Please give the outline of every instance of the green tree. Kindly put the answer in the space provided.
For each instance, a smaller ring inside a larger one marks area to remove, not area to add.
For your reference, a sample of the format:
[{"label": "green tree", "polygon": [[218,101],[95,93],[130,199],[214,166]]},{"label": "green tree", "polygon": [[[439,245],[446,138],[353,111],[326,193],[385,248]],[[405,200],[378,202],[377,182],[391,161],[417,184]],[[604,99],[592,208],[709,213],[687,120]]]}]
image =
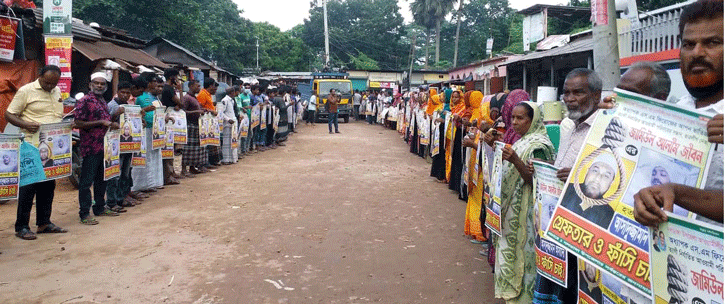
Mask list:
[{"label": "green tree", "polygon": [[351,57],[352,62],[351,63],[351,67],[355,69],[362,70],[379,70],[380,68],[377,62],[369,57],[363,53],[361,53],[356,57]]},{"label": "green tree", "polygon": [[435,28],[435,43],[436,51],[435,60],[437,64],[440,59],[440,51],[441,29],[442,24],[445,20],[445,18],[451,11],[456,0],[415,0],[411,5],[411,11],[416,22],[417,23],[429,29],[429,31],[433,25]]},{"label": "green tree", "polygon": [[[400,69],[407,61],[407,53],[408,47],[402,43],[402,39],[406,34],[402,16],[395,1],[383,0],[329,0],[327,4],[331,62],[335,65],[342,66],[351,63],[353,57],[357,58],[359,54],[364,54],[377,62],[380,68],[387,69]],[[312,0],[309,19],[304,20],[304,30],[299,32],[295,28],[295,35],[301,34],[303,40],[315,54],[321,54],[324,50],[324,33],[322,8]]]},{"label": "green tree", "polygon": [[260,47],[259,50],[259,61],[261,70],[286,71],[310,71],[309,67],[313,57],[311,52],[301,39],[294,37],[288,32],[282,32],[276,26],[266,23],[253,23],[253,35],[259,38]]}]

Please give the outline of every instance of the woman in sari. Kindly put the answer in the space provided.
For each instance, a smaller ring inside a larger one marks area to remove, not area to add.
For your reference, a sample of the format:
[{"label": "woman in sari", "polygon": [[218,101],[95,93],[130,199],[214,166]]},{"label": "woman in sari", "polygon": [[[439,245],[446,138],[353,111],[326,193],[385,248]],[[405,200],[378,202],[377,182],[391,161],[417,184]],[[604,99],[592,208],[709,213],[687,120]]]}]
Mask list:
[{"label": "woman in sari", "polygon": [[449,189],[455,191],[459,194],[459,199],[464,200],[463,190],[461,186],[463,181],[462,177],[465,158],[463,154],[464,150],[462,146],[462,139],[468,132],[467,128],[469,124],[468,118],[470,118],[473,113],[469,101],[472,91],[468,91],[463,95],[462,102],[460,102],[463,106],[459,114],[453,113],[453,121],[454,127],[453,140],[451,144],[451,167],[449,185]]},{"label": "woman in sari", "polygon": [[445,182],[445,127],[444,120],[446,113],[443,109],[444,105],[441,99],[441,95],[435,94],[437,95],[431,95],[428,107],[427,106],[426,113],[430,116],[431,124],[431,152],[432,162],[430,176],[435,177],[440,182]]},{"label": "woman in sari", "polygon": [[457,90],[452,92],[450,103],[450,107],[451,109],[449,114],[446,118],[445,143],[445,158],[446,164],[445,168],[446,176],[446,182],[450,184],[452,175],[453,145],[456,133],[456,117],[460,117],[465,109],[465,105],[461,99],[461,92]]},{"label": "woman in sari", "polygon": [[[464,139],[463,146],[469,148],[468,155],[468,192],[466,214],[464,225],[464,233],[473,237],[472,242],[479,243],[486,241],[481,224],[480,219],[483,194],[483,172],[481,166],[480,156],[477,151],[478,147],[478,143],[481,137],[481,133],[477,129],[473,138],[468,137]],[[488,104],[485,100],[491,97],[484,98],[481,92],[475,91],[471,93],[469,102],[472,106],[478,103],[480,109],[485,110],[488,108]],[[488,111],[472,111],[471,122],[475,123],[476,128],[479,121],[490,121]]]},{"label": "woman in sari", "polygon": [[504,104],[501,109],[502,120],[506,126],[506,131],[503,135],[503,142],[508,144],[512,144],[516,142],[521,136],[511,128],[511,114],[514,106],[523,101],[530,101],[530,96],[525,90],[517,89],[510,92],[506,97]]},{"label": "woman in sari", "polygon": [[[419,106],[417,113],[416,121],[418,129],[418,144],[417,155],[423,158],[427,158],[429,154],[429,146],[430,134],[424,134],[429,132],[423,129],[427,119],[426,110],[428,106],[429,102],[429,98],[430,94],[427,91],[422,94]],[[422,142],[427,135],[428,143]],[[431,89],[430,92],[431,93],[435,92],[435,89]]]},{"label": "woman in sari", "polygon": [[513,145],[507,144],[503,151],[504,167],[501,194],[501,229],[502,237],[495,237],[496,248],[495,271],[495,297],[504,299],[508,303],[532,303],[536,272],[534,248],[535,228],[533,221],[533,210],[534,200],[532,183],[533,177],[533,170],[528,164],[535,158],[550,162],[555,156],[554,148],[546,132],[540,110],[536,104],[529,101],[519,103],[511,108],[510,127],[517,134],[519,138]]}]

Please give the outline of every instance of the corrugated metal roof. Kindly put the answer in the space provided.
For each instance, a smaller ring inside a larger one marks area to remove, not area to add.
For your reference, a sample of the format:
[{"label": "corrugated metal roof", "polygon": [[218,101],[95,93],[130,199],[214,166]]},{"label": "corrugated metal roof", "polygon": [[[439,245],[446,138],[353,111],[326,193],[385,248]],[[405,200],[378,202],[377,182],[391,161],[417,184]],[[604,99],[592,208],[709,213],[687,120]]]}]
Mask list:
[{"label": "corrugated metal roof", "polygon": [[145,66],[165,68],[169,66],[145,52],[141,50],[119,46],[112,43],[103,41],[89,42],[78,40],[73,42],[73,48],[93,61],[100,59],[104,59],[121,60],[136,65],[143,65]]},{"label": "corrugated metal roof", "polygon": [[[94,41],[101,39],[101,35],[98,31],[91,27],[76,19],[72,20],[72,33],[75,38],[84,39]],[[43,27],[43,8],[37,8],[32,10],[34,11],[36,22],[36,26],[42,29]]]},{"label": "corrugated metal roof", "polygon": [[157,37],[153,39],[146,45],[147,47],[151,45],[157,44],[163,42],[165,42],[174,47],[178,49],[197,60],[205,64],[210,68],[214,68],[214,65],[210,62],[204,59],[196,54],[181,46],[171,41],[164,38],[158,37]]},{"label": "corrugated metal roof", "polygon": [[579,39],[566,45],[549,50],[530,53],[523,56],[517,59],[500,64],[503,65],[510,65],[516,63],[528,61],[538,59],[552,57],[569,54],[584,52],[593,50],[593,40],[592,36]]}]

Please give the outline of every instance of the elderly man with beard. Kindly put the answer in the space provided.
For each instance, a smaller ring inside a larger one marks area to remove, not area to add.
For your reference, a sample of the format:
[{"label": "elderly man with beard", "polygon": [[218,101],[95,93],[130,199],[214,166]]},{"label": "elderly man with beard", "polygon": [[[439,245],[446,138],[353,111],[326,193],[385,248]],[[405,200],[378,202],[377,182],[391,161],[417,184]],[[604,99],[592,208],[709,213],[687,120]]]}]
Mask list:
[{"label": "elderly man with beard", "polygon": [[[118,123],[112,122],[112,117],[106,101],[102,97],[106,91],[108,81],[104,72],[96,72],[91,75],[90,92],[76,103],[75,120],[76,127],[80,129],[79,150],[83,159],[79,185],[79,192],[78,196],[80,208],[79,213],[81,223],[88,225],[99,224],[96,220],[90,216],[90,210],[93,205],[93,213],[97,216],[117,216],[124,211],[119,205],[115,211],[106,207],[105,199],[106,189],[106,181],[104,181],[104,148],[104,135],[109,128],[118,128]],[[91,197],[90,188],[93,184],[93,197]]]},{"label": "elderly man with beard", "polygon": [[671,183],[644,188],[635,195],[634,215],[636,220],[644,225],[655,226],[668,219],[662,209],[672,211],[675,204],[715,221],[723,222],[723,101],[723,1],[701,0],[684,7],[679,24],[681,41],[680,56],[682,77],[689,94],[681,98],[677,104],[683,107],[714,115],[707,125],[708,140],[716,144],[715,151],[711,160],[706,184],[703,190],[683,185]]}]

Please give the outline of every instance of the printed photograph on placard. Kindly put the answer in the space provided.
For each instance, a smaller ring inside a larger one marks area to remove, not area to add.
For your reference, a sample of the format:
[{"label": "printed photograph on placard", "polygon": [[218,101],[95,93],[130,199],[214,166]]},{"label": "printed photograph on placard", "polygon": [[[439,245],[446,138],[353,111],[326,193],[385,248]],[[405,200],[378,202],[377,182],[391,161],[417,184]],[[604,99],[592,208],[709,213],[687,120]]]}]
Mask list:
[{"label": "printed photograph on placard", "polygon": [[210,126],[210,135],[209,144],[214,146],[218,146],[220,145],[220,141],[221,135],[220,128],[222,128],[222,124],[220,124],[220,120],[216,117],[215,117],[210,114],[209,116]]},{"label": "printed photograph on placard", "polygon": [[186,115],[183,110],[176,111],[170,109],[169,114],[174,120],[172,129],[166,129],[173,131],[174,141],[175,144],[187,144],[187,126]]},{"label": "printed photograph on placard", "polygon": [[120,141],[120,134],[119,130],[110,130],[105,133],[104,139],[104,180],[108,180],[115,177],[120,176],[120,164],[119,160],[120,148],[119,149]]},{"label": "printed photograph on placard", "polygon": [[239,138],[246,138],[248,135],[250,127],[249,123],[251,122],[247,116],[243,116],[243,118],[239,124]]},{"label": "printed photograph on placard", "polygon": [[4,135],[0,137],[0,199],[10,199],[17,198],[18,194],[20,173],[19,168],[19,152],[21,141],[19,136],[12,136]]},{"label": "printed photograph on placard", "polygon": [[[71,173],[72,159],[71,146],[72,144],[70,140],[72,131],[71,126],[72,122],[59,122],[61,123],[45,124],[41,125],[38,134],[38,143],[37,147],[39,151],[42,165],[46,174],[46,180],[50,180],[69,176]],[[53,153],[57,151],[60,153]]]},{"label": "printed photograph on placard", "polygon": [[239,145],[238,128],[236,123],[232,123],[234,124],[231,124],[231,146],[234,150],[235,149],[239,147]]},{"label": "printed photograph on placard", "polygon": [[706,126],[709,116],[631,92],[615,89],[617,105],[614,109],[598,111],[568,179],[547,229],[546,236],[556,243],[606,274],[613,277],[638,293],[649,297],[651,293],[650,269],[650,239],[648,229],[634,220],[632,204],[634,194],[644,187],[669,182],[684,183],[698,188],[703,186],[713,148],[707,137]]},{"label": "printed photograph on placard", "polygon": [[501,226],[500,222],[501,218],[501,186],[503,174],[503,165],[502,154],[503,150],[506,145],[505,143],[496,141],[493,156],[492,167],[489,184],[490,198],[489,202],[486,206],[486,226],[494,233],[500,236],[501,234]]},{"label": "printed photograph on placard", "polygon": [[145,133],[143,129],[143,125],[141,113],[140,114],[141,109],[139,106],[123,105],[125,111],[119,116],[120,138],[120,152],[125,153],[138,152],[141,148],[142,138]]},{"label": "printed photograph on placard", "polygon": [[537,273],[555,283],[563,287],[567,287],[567,280],[568,256],[566,250],[562,247],[545,238],[545,230],[550,220],[558,201],[558,198],[561,194],[564,183],[559,180],[557,176],[557,168],[547,163],[538,161],[533,161],[534,173],[534,187],[535,205],[533,206],[534,216],[534,223],[536,235],[535,243]]},{"label": "printed photograph on placard", "polygon": [[174,140],[175,134],[172,130],[174,123],[174,122],[169,121],[166,126],[167,133],[166,131],[165,136],[165,145],[162,149],[162,159],[173,159],[174,157]]},{"label": "printed photograph on placard", "polygon": [[650,228],[653,239],[651,243],[651,260],[654,304],[682,303],[723,303],[724,296],[723,291],[724,283],[723,268],[723,227],[706,223],[667,212],[668,220],[656,228]]},{"label": "printed photograph on placard", "polygon": [[268,107],[264,106],[263,105],[260,109],[260,129],[262,130],[266,129],[267,123]]},{"label": "printed photograph on placard", "polygon": [[135,167],[146,167],[146,154],[147,142],[146,137],[144,132],[142,136],[140,138],[140,149],[138,152],[134,152],[132,155],[132,168]]},{"label": "printed photograph on placard", "polygon": [[261,111],[260,106],[258,103],[257,105],[253,106],[251,112],[251,117],[250,128],[254,128],[260,125],[260,115]]},{"label": "printed photograph on placard", "polygon": [[153,150],[163,148],[166,144],[165,136],[166,132],[165,111],[165,107],[156,108],[154,118],[154,124],[152,128],[153,139],[152,142],[153,146],[152,147]]}]

